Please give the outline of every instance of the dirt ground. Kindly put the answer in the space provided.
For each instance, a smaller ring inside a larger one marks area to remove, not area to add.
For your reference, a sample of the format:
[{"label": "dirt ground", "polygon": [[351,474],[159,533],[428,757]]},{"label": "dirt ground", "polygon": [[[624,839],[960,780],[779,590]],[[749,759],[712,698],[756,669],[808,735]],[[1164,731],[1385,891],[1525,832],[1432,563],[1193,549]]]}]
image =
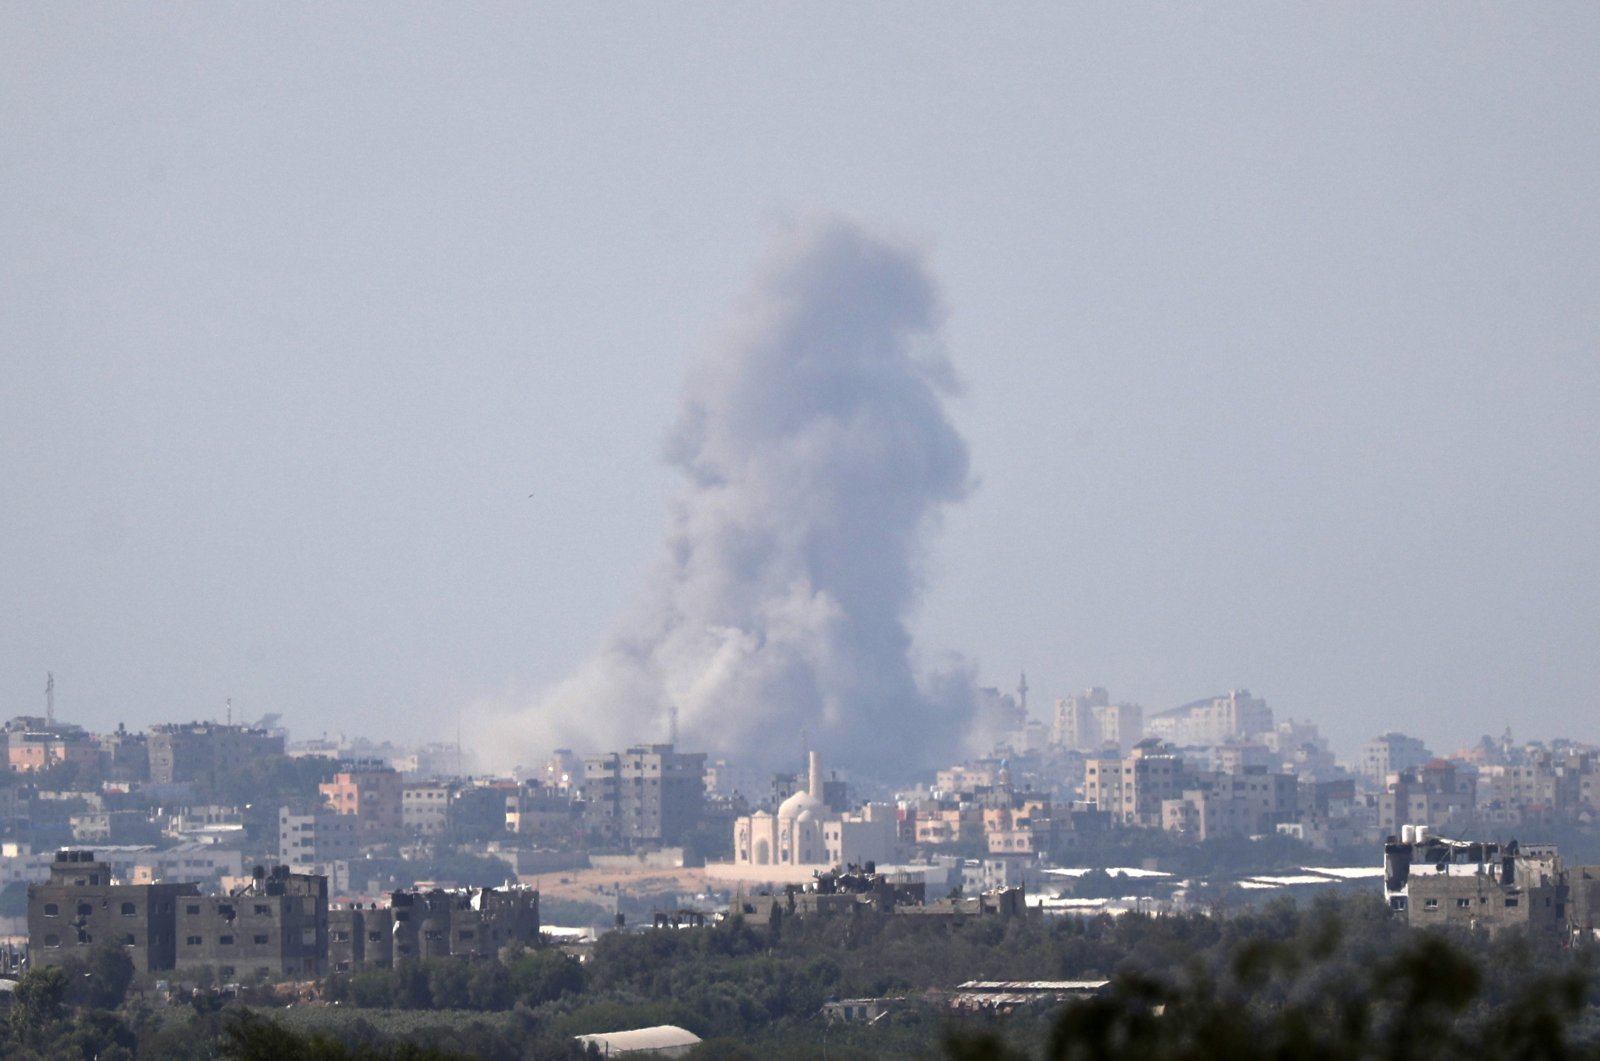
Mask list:
[{"label": "dirt ground", "polygon": [[625,895],[640,896],[687,893],[697,894],[707,890],[706,871],[702,868],[665,869],[642,867],[626,869],[600,869],[564,870],[528,878],[523,882],[537,886],[543,897],[592,902],[608,899],[619,885]]},{"label": "dirt ground", "polygon": [[595,868],[557,871],[523,878],[521,882],[535,886],[547,897],[608,904],[618,885],[627,896],[646,897],[659,895],[698,894],[709,891],[731,894],[736,892],[751,893],[782,887],[787,883],[804,884],[812,879],[817,867],[736,867],[726,864],[714,864],[706,867],[688,868],[631,867],[624,869]]}]

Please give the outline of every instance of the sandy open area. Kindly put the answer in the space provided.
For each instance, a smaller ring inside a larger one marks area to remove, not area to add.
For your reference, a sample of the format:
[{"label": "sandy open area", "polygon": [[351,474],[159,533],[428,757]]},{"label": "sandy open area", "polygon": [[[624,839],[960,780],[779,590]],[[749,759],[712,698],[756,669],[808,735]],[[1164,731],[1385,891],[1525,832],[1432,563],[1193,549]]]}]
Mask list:
[{"label": "sandy open area", "polygon": [[524,877],[523,883],[538,887],[542,896],[581,901],[607,903],[618,886],[627,895],[638,897],[660,895],[699,894],[709,889],[721,892],[756,892],[771,887],[781,888],[785,883],[805,883],[811,880],[816,867],[794,868],[785,873],[776,866],[744,868],[726,864],[714,864],[706,867],[686,868],[633,867],[565,870]]}]

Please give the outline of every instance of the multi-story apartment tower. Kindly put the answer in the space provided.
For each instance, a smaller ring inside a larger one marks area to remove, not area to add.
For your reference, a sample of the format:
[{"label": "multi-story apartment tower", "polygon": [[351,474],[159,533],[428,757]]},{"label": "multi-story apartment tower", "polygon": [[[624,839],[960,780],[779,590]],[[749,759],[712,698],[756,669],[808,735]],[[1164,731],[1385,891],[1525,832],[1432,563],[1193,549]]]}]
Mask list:
[{"label": "multi-story apartment tower", "polygon": [[1105,688],[1094,687],[1074,696],[1057,700],[1054,722],[1051,733],[1051,744],[1067,750],[1089,752],[1112,748],[1124,754],[1142,738],[1143,712],[1138,705],[1126,703],[1112,704]]},{"label": "multi-story apartment tower", "polygon": [[333,781],[321,784],[319,789],[329,809],[338,814],[354,816],[358,822],[358,831],[363,840],[397,836],[402,832],[404,821],[404,784],[402,776],[389,766],[375,762],[359,764],[336,774]]},{"label": "multi-story apartment tower", "polygon": [[1393,732],[1388,732],[1363,743],[1361,751],[1361,762],[1359,772],[1374,786],[1380,789],[1386,787],[1389,775],[1408,768],[1421,765],[1432,758],[1432,754],[1420,739]]},{"label": "multi-story apartment tower", "polygon": [[1182,759],[1171,747],[1152,738],[1139,743],[1126,758],[1090,758],[1085,765],[1084,800],[1111,814],[1111,821],[1122,826],[1162,827],[1162,801],[1179,797],[1190,780]]},{"label": "multi-story apartment tower", "polygon": [[676,843],[699,823],[705,804],[704,753],[680,753],[670,744],[638,745],[623,752],[588,756],[584,761],[585,824],[607,838],[626,843]]}]

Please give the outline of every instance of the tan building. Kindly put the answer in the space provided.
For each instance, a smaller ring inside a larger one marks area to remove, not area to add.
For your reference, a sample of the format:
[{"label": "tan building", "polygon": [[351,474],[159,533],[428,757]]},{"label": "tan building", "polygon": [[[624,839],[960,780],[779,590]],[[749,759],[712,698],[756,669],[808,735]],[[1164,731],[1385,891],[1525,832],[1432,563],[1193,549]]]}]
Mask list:
[{"label": "tan building", "polygon": [[1084,800],[1111,814],[1112,822],[1119,825],[1159,828],[1163,826],[1163,801],[1180,797],[1190,780],[1181,757],[1168,746],[1154,739],[1139,742],[1127,759],[1091,758],[1085,764]]}]

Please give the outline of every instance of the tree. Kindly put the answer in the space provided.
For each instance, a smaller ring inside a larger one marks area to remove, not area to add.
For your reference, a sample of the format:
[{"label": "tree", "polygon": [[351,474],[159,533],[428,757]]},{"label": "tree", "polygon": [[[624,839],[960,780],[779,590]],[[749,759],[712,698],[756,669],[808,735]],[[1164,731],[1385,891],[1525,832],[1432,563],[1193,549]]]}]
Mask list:
[{"label": "tree", "polygon": [[124,1001],[135,975],[135,966],[125,947],[110,941],[102,941],[94,946],[84,959],[69,961],[63,966],[69,981],[67,1000],[71,1005],[97,1009],[115,1009]]},{"label": "tree", "polygon": [[22,975],[14,989],[10,1022],[12,1033],[20,1042],[27,1043],[37,1040],[53,1025],[65,1016],[64,1003],[69,985],[68,974],[64,968],[32,969]]}]

